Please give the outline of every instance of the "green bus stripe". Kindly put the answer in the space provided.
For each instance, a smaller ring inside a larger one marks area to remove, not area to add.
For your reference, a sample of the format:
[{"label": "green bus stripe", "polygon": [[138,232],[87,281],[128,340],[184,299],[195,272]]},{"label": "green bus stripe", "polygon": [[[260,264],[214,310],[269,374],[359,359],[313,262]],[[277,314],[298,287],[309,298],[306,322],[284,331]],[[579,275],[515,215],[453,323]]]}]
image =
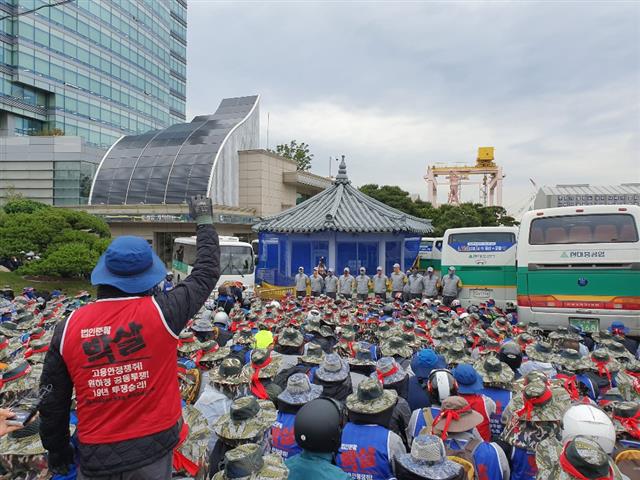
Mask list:
[{"label": "green bus stripe", "polygon": [[[474,285],[516,285],[516,270],[515,266],[462,266],[454,265],[456,268],[456,273],[460,278],[463,284]],[[443,275],[446,275],[449,265],[442,264],[442,269]]]},{"label": "green bus stripe", "polygon": [[[517,290],[519,295],[571,295],[628,296],[638,296],[640,292],[640,271],[625,270],[597,269],[543,270],[529,271],[527,267],[519,267],[517,273]],[[586,280],[587,284],[583,287],[578,284],[580,279]]]}]

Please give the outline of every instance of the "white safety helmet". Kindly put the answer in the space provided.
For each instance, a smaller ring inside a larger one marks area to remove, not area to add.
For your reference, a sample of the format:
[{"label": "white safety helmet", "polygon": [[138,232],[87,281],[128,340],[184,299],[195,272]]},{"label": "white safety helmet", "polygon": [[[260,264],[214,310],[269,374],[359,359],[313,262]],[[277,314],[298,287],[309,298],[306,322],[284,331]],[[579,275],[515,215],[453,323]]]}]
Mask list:
[{"label": "white safety helmet", "polygon": [[462,320],[463,320],[469,317],[469,313],[467,312],[462,312],[464,313],[460,314],[459,319]]},{"label": "white safety helmet", "polygon": [[460,307],[461,305],[461,304],[460,300],[456,299],[454,299],[451,303],[451,307],[454,308]]},{"label": "white safety helmet", "polygon": [[312,321],[320,321],[321,319],[321,315],[320,311],[319,311],[315,309],[309,311],[306,318],[307,322]]},{"label": "white safety helmet", "polygon": [[599,408],[592,405],[583,404],[570,407],[565,413],[563,419],[563,423],[562,442],[563,444],[579,435],[591,437],[600,445],[607,454],[611,454],[613,452],[616,440],[616,433],[615,428],[610,418]]},{"label": "white safety helmet", "polygon": [[280,309],[281,308],[281,304],[278,301],[274,300],[269,303],[270,306],[276,309]]},{"label": "white safety helmet", "polygon": [[226,312],[222,311],[218,311],[214,316],[213,321],[214,324],[219,324],[227,326],[229,326],[229,318]]}]

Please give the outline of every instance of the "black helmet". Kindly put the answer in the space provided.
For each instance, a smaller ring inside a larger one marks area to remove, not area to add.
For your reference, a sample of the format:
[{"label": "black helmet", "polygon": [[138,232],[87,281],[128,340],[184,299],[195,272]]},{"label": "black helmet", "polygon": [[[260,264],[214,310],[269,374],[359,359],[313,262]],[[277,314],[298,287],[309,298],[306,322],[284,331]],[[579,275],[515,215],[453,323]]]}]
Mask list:
[{"label": "black helmet", "polygon": [[516,370],[520,367],[522,363],[523,357],[522,349],[518,343],[511,341],[503,344],[500,348],[498,356],[500,360],[508,365],[512,370]]},{"label": "black helmet", "polygon": [[311,401],[305,405],[297,412],[294,423],[294,428],[296,443],[302,448],[309,451],[319,453],[336,453],[340,447],[341,443],[341,438],[344,419],[342,408],[338,402],[332,399],[323,397]]},{"label": "black helmet", "polygon": [[441,404],[443,400],[450,396],[454,396],[458,394],[458,386],[457,382],[450,371],[446,369],[435,369],[430,373],[427,386],[428,393],[429,393],[432,403]]}]

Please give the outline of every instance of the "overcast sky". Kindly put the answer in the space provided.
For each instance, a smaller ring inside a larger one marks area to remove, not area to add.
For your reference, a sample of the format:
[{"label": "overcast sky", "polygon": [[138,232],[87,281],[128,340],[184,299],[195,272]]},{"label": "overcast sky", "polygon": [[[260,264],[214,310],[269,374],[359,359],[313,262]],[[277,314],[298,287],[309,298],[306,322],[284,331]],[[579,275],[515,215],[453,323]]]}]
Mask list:
[{"label": "overcast sky", "polygon": [[[504,204],[512,210],[522,207],[533,190],[529,177],[541,184],[574,183],[604,184],[640,181],[640,2],[631,2],[405,2],[222,2],[189,0],[187,117],[214,112],[222,98],[261,94],[261,146],[267,147],[267,112],[269,116],[269,147],[295,139],[309,143],[314,154],[313,172],[327,176],[330,156],[347,155],[349,175],[355,185],[373,183],[397,185],[426,199],[425,171],[429,163],[475,162],[477,146],[496,146],[496,160],[506,171]],[[463,188],[463,199],[479,199],[478,186]]]}]

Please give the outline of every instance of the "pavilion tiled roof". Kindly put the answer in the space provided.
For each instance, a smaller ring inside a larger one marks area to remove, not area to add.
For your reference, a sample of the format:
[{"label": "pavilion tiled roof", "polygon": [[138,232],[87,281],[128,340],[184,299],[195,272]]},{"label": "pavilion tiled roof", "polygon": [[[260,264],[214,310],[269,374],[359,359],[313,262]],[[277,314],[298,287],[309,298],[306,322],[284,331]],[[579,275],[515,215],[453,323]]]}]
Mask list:
[{"label": "pavilion tiled roof", "polygon": [[253,231],[280,233],[310,233],[328,231],[358,233],[410,233],[420,235],[431,233],[433,228],[430,220],[415,217],[388,206],[368,196],[352,186],[346,172],[346,165],[343,157],[333,186],[296,206],[278,214],[264,219],[253,227]]}]

